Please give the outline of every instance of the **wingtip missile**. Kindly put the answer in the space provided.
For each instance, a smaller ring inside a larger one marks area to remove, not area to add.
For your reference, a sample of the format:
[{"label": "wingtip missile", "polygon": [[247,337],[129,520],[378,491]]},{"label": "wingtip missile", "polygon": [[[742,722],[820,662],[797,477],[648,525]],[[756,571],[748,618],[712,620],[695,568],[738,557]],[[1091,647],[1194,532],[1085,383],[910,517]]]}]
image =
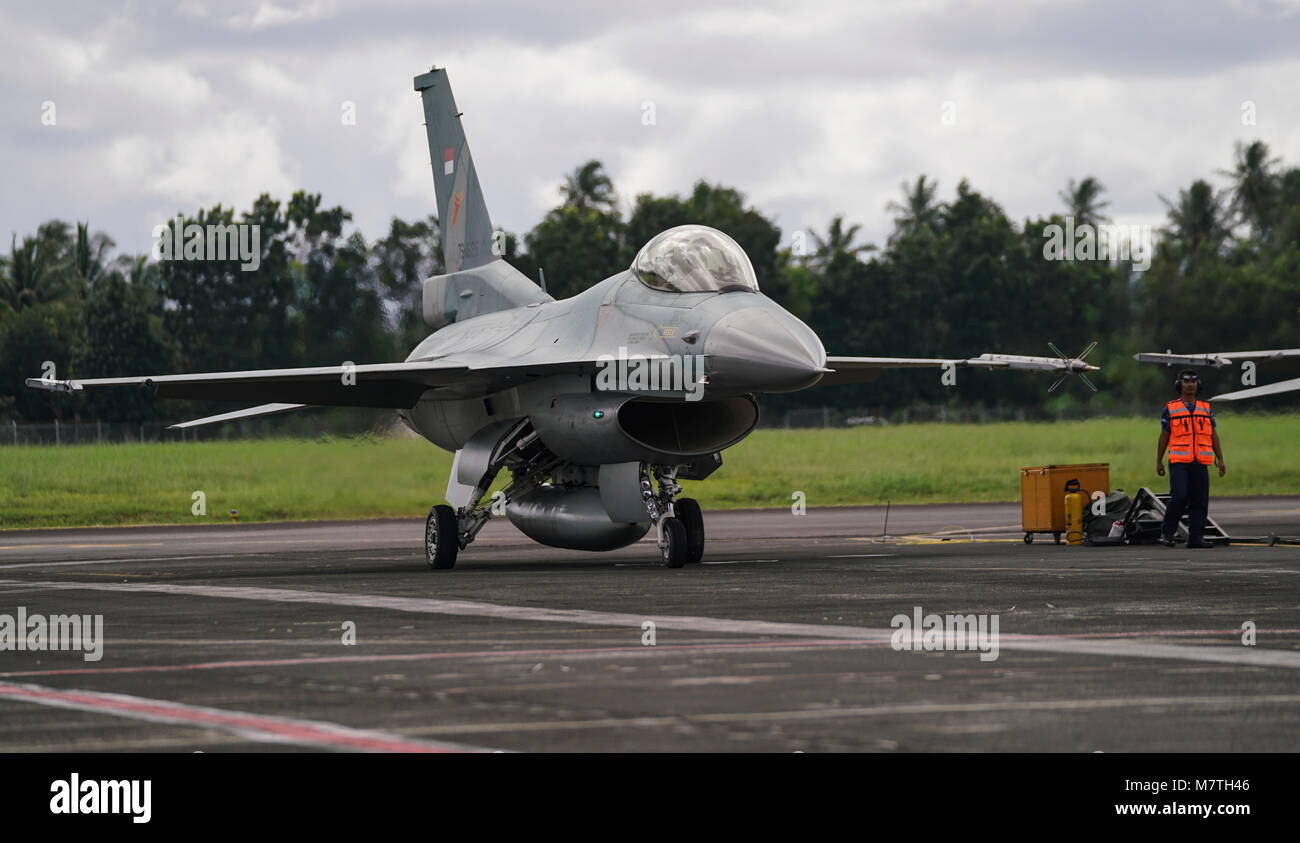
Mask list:
[{"label": "wingtip missile", "polygon": [[82,385],[71,380],[59,380],[47,378],[26,378],[25,385],[30,388],[35,388],[49,391],[68,392],[81,391]]},{"label": "wingtip missile", "polygon": [[1234,362],[1230,357],[1212,354],[1192,355],[1180,355],[1169,353],[1139,353],[1133,355],[1133,359],[1139,362],[1160,363],[1167,365],[1182,365],[1221,368]]},{"label": "wingtip missile", "polygon": [[973,360],[984,361],[982,365],[999,364],[1014,370],[1039,371],[1064,371],[1068,372],[1099,371],[1101,367],[1087,363],[1079,358],[1057,358],[1022,355],[994,354],[986,353]]}]

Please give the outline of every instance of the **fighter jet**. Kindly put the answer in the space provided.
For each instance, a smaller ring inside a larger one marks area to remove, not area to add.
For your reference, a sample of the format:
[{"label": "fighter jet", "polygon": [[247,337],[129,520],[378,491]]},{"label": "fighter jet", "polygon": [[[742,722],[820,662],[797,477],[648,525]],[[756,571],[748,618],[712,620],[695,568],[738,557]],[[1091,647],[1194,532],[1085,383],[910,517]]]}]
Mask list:
[{"label": "fighter jet", "polygon": [[[1182,365],[1220,368],[1231,365],[1238,361],[1295,359],[1300,357],[1300,349],[1277,349],[1269,350],[1200,353],[1196,354],[1152,353],[1136,353],[1133,358],[1140,362],[1162,363],[1166,365]],[[1300,377],[1270,384],[1222,394],[1207,400],[1214,401],[1233,401],[1300,390]]]},{"label": "fighter jet", "polygon": [[[392,408],[408,427],[437,446],[455,453],[445,497],[426,518],[425,549],[429,568],[449,570],[491,517],[503,514],[523,533],[544,545],[601,552],[630,545],[654,528],[662,563],[670,569],[701,561],[706,533],[699,503],[682,495],[681,480],[703,480],[720,467],[722,452],[745,438],[759,422],[757,395],[871,380],[883,369],[901,367],[979,367],[1079,373],[1097,368],[1078,359],[992,355],[963,359],[828,356],[816,332],[762,293],[751,262],[741,247],[725,233],[703,225],[684,225],[662,232],[642,247],[629,268],[565,300],[556,300],[500,257],[502,238],[493,228],[445,69],[435,68],[413,80],[423,104],[446,271],[423,282],[423,317],[433,332],[400,363],[76,380],[27,380],[29,386],[70,391],[103,386],[143,385],[162,398],[265,402],[253,407],[183,423],[184,427],[290,411],[310,405]],[[502,468],[511,479],[499,494],[488,494]]]}]

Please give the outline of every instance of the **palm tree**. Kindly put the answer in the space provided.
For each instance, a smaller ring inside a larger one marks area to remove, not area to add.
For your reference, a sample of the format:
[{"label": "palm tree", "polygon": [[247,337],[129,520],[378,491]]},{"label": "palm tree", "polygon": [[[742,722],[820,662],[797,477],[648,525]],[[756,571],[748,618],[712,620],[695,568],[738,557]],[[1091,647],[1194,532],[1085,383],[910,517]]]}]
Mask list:
[{"label": "palm tree", "polygon": [[807,262],[822,266],[828,264],[841,253],[855,258],[861,253],[876,250],[873,244],[853,245],[861,226],[856,223],[845,229],[843,215],[836,215],[831,222],[826,237],[823,238],[815,232],[810,232],[816,249]]},{"label": "palm tree", "polygon": [[14,309],[11,299],[13,284],[10,277],[9,267],[11,258],[0,254],[0,318]]},{"label": "palm tree", "polygon": [[59,299],[68,291],[62,274],[64,269],[62,244],[56,239],[41,236],[39,232],[36,237],[25,236],[21,245],[17,245],[16,234],[11,238],[11,254],[8,260],[7,272],[0,276],[0,293],[14,311],[20,311],[26,307]]},{"label": "palm tree", "polygon": [[612,209],[616,200],[612,182],[604,170],[600,161],[590,160],[572,173],[565,176],[565,183],[558,188],[564,199],[564,205],[584,210],[588,208]]},{"label": "palm tree", "polygon": [[134,287],[146,286],[157,290],[161,282],[160,275],[160,264],[149,261],[149,255],[129,255],[123,254],[117,256],[113,262],[112,269],[104,274],[118,273],[130,285]]},{"label": "palm tree", "polygon": [[1281,162],[1279,158],[1270,158],[1267,145],[1259,139],[1247,145],[1239,141],[1235,145],[1235,167],[1231,170],[1220,170],[1221,174],[1231,177],[1235,183],[1232,189],[1230,211],[1241,221],[1250,225],[1253,233],[1264,240],[1272,225],[1280,181],[1271,169]]},{"label": "palm tree", "polygon": [[905,198],[903,202],[890,201],[886,206],[886,210],[897,215],[894,219],[895,231],[888,242],[892,243],[903,236],[927,228],[932,224],[940,209],[934,199],[937,188],[937,181],[927,182],[927,177],[923,174],[918,176],[915,183],[910,185],[905,180],[900,186]]},{"label": "palm tree", "polygon": [[107,252],[116,245],[114,241],[101,231],[90,236],[87,223],[78,223],[76,239],[73,247],[72,260],[72,267],[76,276],[82,281],[82,295],[88,293],[90,287],[105,274]]},{"label": "palm tree", "polygon": [[1223,200],[1205,180],[1197,180],[1187,190],[1180,190],[1177,202],[1172,202],[1163,196],[1159,197],[1168,209],[1169,226],[1163,232],[1187,245],[1189,256],[1195,254],[1202,246],[1207,244],[1216,250],[1228,233],[1223,216]]},{"label": "palm tree", "polygon": [[1111,219],[1100,212],[1111,203],[1099,201],[1101,194],[1105,192],[1104,185],[1091,175],[1076,183],[1072,178],[1065,189],[1057,194],[1065,204],[1070,215],[1074,218],[1076,225],[1088,224],[1094,226],[1100,222],[1106,222]]}]

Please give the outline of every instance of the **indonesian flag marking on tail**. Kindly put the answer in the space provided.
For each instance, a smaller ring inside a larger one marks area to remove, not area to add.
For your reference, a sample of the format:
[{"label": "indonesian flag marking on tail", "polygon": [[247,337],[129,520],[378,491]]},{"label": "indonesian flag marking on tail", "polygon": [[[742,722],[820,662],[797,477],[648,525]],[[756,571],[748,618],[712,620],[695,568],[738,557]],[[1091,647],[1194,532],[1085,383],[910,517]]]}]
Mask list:
[{"label": "indonesian flag marking on tail", "polygon": [[444,175],[449,175],[453,173],[454,167],[454,156],[452,148],[446,148],[444,155]]}]

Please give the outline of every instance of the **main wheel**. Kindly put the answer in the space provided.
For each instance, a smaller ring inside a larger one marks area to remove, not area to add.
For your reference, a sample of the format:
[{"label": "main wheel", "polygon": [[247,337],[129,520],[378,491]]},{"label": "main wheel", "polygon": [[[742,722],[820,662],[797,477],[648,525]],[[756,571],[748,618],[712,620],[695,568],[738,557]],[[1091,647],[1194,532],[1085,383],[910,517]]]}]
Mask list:
[{"label": "main wheel", "polygon": [[686,535],[688,552],[686,562],[692,564],[700,562],[704,553],[705,539],[704,523],[701,508],[695,499],[683,498],[674,502],[674,511],[684,527]]},{"label": "main wheel", "polygon": [[455,511],[448,505],[436,505],[431,508],[426,521],[425,546],[427,562],[431,569],[438,570],[450,569],[454,567],[458,550],[457,519]]},{"label": "main wheel", "polygon": [[682,568],[686,562],[689,551],[687,537],[685,528],[678,518],[666,518],[663,523],[663,534],[665,542],[661,549],[661,555],[665,566],[669,568]]}]

